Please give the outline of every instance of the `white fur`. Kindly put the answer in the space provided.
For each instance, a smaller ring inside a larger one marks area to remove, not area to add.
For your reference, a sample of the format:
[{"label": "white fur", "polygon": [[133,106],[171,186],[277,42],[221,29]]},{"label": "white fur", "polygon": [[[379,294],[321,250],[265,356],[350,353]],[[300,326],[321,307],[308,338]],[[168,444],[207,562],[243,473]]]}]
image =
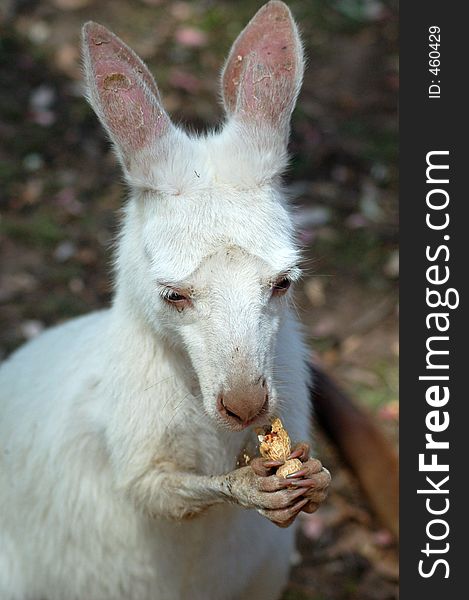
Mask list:
[{"label": "white fur", "polygon": [[[305,349],[287,298],[271,298],[271,281],[283,272],[298,278],[298,251],[295,246],[292,222],[278,179],[285,164],[285,148],[268,134],[270,129],[250,130],[234,115],[220,132],[194,139],[177,130],[127,162],[131,194],[126,209],[116,260],[116,292],[112,307],[53,328],[15,352],[0,368],[0,600],[224,600],[275,599],[287,581],[295,528],[279,529],[258,513],[221,500],[215,478],[235,469],[238,454],[255,439],[252,431],[232,432],[223,426],[215,404],[217,394],[228,382],[262,374],[267,378],[271,413],[280,414],[294,441],[309,438],[309,399]],[[167,284],[191,288],[192,306],[179,313],[160,297]]]}]

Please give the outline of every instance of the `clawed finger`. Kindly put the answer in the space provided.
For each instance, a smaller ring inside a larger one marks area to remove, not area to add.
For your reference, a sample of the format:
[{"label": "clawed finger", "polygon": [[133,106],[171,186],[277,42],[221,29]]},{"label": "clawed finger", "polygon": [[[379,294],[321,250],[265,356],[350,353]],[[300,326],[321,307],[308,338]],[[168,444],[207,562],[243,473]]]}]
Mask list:
[{"label": "clawed finger", "polygon": [[308,474],[308,470],[306,469],[302,469],[300,470],[295,472],[291,474],[287,475],[287,479],[294,479],[301,478]]},{"label": "clawed finger", "polygon": [[[260,492],[256,499],[257,507],[266,510],[276,510],[285,509],[292,506],[296,502],[305,499],[307,496],[308,488],[301,488],[299,489],[283,489],[273,492]],[[313,499],[308,497],[308,500]]]},{"label": "clawed finger", "polygon": [[303,477],[310,477],[319,473],[323,470],[322,463],[317,459],[312,458],[303,464],[303,468],[296,472],[287,476],[287,479],[295,479]]},{"label": "clawed finger", "polygon": [[310,453],[310,445],[305,442],[301,442],[296,444],[292,451],[287,460],[297,458],[303,462],[308,460]]},{"label": "clawed finger", "polygon": [[307,499],[301,499],[293,505],[287,508],[280,509],[274,510],[264,510],[258,511],[262,514],[276,525],[280,527],[288,527],[295,519],[304,506],[308,504],[309,500]]},{"label": "clawed finger", "polygon": [[310,479],[294,479],[289,482],[290,487],[291,486],[298,487],[313,488],[317,488],[321,487],[322,481],[318,481],[318,479],[316,478],[312,478]]},{"label": "clawed finger", "polygon": [[265,460],[264,462],[264,466],[268,468],[277,468],[283,465],[284,463],[281,461],[269,460]]},{"label": "clawed finger", "polygon": [[250,466],[257,475],[264,477],[268,477],[274,472],[271,470],[281,465],[282,463],[278,461],[268,461],[262,458],[255,458],[250,462]]},{"label": "clawed finger", "polygon": [[278,477],[273,475],[274,476],[263,477],[259,478],[256,484],[258,489],[263,492],[273,492],[287,488],[291,487],[289,482],[283,478]]},{"label": "clawed finger", "polygon": [[320,490],[328,487],[330,483],[331,479],[329,472],[321,471],[320,473],[314,474],[308,477],[304,478],[296,478],[288,480],[290,486],[295,487],[304,487],[316,489]]}]

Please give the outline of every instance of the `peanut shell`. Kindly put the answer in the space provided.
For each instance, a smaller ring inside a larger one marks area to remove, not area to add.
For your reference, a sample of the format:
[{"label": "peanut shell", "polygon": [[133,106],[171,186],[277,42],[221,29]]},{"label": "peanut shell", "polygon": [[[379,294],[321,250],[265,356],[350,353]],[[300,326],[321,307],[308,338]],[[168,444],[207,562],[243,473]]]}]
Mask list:
[{"label": "peanut shell", "polygon": [[298,459],[287,459],[291,452],[291,443],[288,434],[279,418],[274,418],[269,432],[258,431],[258,438],[260,443],[259,450],[262,457],[271,460],[282,461],[285,463],[278,468],[276,474],[281,477],[285,477],[301,469],[303,463]]},{"label": "peanut shell", "polygon": [[302,464],[300,460],[296,458],[287,460],[284,464],[277,469],[276,474],[277,476],[286,478],[289,475],[294,473],[298,471],[302,468]]}]

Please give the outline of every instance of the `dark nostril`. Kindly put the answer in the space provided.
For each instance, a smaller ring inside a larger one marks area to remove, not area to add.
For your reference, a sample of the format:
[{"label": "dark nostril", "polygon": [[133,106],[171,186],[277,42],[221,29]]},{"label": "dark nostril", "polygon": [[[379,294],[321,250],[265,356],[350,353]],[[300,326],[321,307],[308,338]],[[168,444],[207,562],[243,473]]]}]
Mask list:
[{"label": "dark nostril", "polygon": [[265,388],[266,386],[266,380],[267,379],[263,378],[261,384],[262,388]]},{"label": "dark nostril", "polygon": [[241,418],[235,413],[228,408],[227,407],[224,402],[222,397],[220,400],[221,405],[226,412],[228,416],[234,417],[235,418],[241,420]]},{"label": "dark nostril", "polygon": [[218,410],[225,412],[228,416],[236,418],[238,420],[242,420],[240,416],[233,411],[228,408],[222,395],[220,395],[217,400]]},{"label": "dark nostril", "polygon": [[217,399],[217,408],[221,415],[242,423],[247,423],[267,411],[269,396],[267,389],[261,384],[266,380],[259,380],[255,386],[248,385],[243,386],[220,393]]}]

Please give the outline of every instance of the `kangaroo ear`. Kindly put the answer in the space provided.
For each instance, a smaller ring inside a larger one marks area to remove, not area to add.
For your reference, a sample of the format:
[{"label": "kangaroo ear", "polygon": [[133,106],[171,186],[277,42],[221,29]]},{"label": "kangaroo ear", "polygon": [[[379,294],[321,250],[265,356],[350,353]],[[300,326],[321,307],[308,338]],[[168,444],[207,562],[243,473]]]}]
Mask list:
[{"label": "kangaroo ear", "polygon": [[151,146],[157,138],[165,135],[173,127],[169,118],[162,106],[156,82],[147,68],[137,55],[114,34],[101,25],[93,22],[89,22],[84,25],[82,33],[82,47],[88,100],[115,144],[116,150],[125,170],[129,169],[134,158]]},{"label": "kangaroo ear", "polygon": [[237,116],[244,121],[263,123],[280,130],[283,135],[288,136],[290,119],[301,85],[304,68],[303,52],[296,25],[289,9],[283,2],[272,0],[261,8],[238,37],[233,45],[222,74],[222,92],[225,109],[228,114]]}]

